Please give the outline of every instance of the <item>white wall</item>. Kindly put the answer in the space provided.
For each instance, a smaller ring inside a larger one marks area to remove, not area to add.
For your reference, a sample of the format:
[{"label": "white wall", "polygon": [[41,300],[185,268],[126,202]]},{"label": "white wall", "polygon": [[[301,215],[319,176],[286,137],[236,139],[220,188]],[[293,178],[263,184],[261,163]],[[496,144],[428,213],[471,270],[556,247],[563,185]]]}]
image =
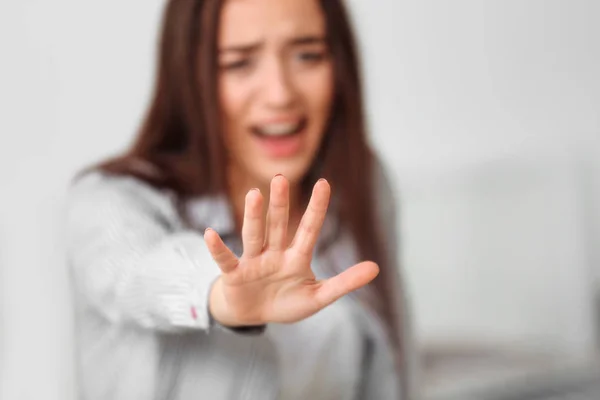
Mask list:
[{"label": "white wall", "polygon": [[[540,338],[578,352],[590,341],[584,306],[589,263],[586,257],[600,260],[595,244],[600,238],[600,207],[593,207],[589,218],[580,204],[592,197],[579,194],[576,148],[588,149],[590,170],[600,171],[600,78],[600,29],[594,18],[600,14],[600,3],[593,0],[467,1],[352,1],[364,49],[370,115],[376,144],[403,187],[406,260],[417,308],[419,330],[424,337],[465,333],[492,336]],[[68,289],[60,248],[60,206],[64,189],[76,168],[118,150],[128,142],[146,102],[151,82],[154,38],[161,0],[99,2],[25,0],[0,3],[0,174],[2,184],[0,204],[0,399],[72,399],[71,330]],[[595,212],[597,225],[588,224],[586,236],[578,218],[591,219]],[[596,185],[596,198],[600,198],[600,172],[590,178]],[[531,151],[545,150],[540,161]],[[524,283],[537,282],[531,293]],[[466,280],[464,271],[477,272]]]},{"label": "white wall", "polygon": [[65,189],[74,172],[85,165],[120,149],[128,143],[144,106],[151,81],[154,41],[161,1],[116,1],[84,2],[67,0],[0,2],[1,49],[0,58],[0,178],[2,182],[0,201],[0,260],[2,268],[0,289],[3,329],[0,339],[0,400],[38,399],[59,400],[74,399],[71,354],[72,329],[67,278],[60,246],[61,203]]},{"label": "white wall", "polygon": [[560,0],[499,1],[461,0],[449,2],[432,0],[420,1],[380,1],[376,3],[354,0],[358,24],[362,27],[374,129],[380,144],[390,144],[394,135],[403,140],[395,146],[380,146],[399,168],[411,169],[420,164],[444,163],[455,160],[460,163],[487,158],[489,154],[505,154],[526,147],[598,140],[600,120],[600,80],[596,77],[600,64],[599,29],[596,18],[600,11],[600,3],[593,0],[564,1]]},{"label": "white wall", "polygon": [[357,22],[361,29],[368,82],[369,108],[377,146],[393,168],[402,189],[405,263],[415,295],[418,328],[424,339],[465,335],[530,341],[572,352],[586,353],[593,342],[590,317],[589,269],[594,265],[600,277],[600,112],[600,28],[596,18],[600,13],[600,2],[547,0],[519,1],[382,1],[376,2],[352,1]]}]

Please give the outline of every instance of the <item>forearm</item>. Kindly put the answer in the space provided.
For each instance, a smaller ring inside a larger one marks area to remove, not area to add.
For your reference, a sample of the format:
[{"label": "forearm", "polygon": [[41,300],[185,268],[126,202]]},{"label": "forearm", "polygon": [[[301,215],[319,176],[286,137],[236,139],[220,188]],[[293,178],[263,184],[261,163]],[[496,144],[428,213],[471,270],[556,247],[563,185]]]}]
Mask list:
[{"label": "forearm", "polygon": [[75,279],[90,307],[114,323],[127,324],[134,324],[144,328],[171,331],[186,329],[208,329],[210,324],[208,309],[208,301],[210,289],[220,272],[208,255],[200,236],[194,233],[188,232],[168,236],[151,246],[123,242],[118,246],[107,243],[101,245],[97,242],[94,248],[72,254],[72,267]]}]

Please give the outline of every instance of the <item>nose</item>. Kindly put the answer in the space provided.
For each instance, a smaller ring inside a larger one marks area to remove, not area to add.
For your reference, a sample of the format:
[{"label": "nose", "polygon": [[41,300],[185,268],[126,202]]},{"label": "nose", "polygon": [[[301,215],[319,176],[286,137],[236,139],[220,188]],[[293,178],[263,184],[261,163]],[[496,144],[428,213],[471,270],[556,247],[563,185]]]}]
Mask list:
[{"label": "nose", "polygon": [[273,60],[270,64],[269,68],[266,68],[263,81],[263,94],[266,105],[270,108],[276,110],[288,109],[294,106],[296,100],[297,94],[291,73],[286,67],[285,63],[281,60]]}]

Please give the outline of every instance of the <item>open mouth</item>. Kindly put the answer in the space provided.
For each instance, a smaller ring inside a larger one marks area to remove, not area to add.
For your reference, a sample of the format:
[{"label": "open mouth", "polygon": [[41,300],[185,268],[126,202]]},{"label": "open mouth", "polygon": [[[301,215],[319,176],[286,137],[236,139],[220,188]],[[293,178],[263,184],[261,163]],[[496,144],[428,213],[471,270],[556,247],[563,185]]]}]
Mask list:
[{"label": "open mouth", "polygon": [[303,142],[303,132],[306,131],[308,124],[308,119],[304,117],[300,119],[289,119],[284,122],[280,121],[251,126],[250,130],[256,141],[256,143],[262,150],[266,156],[274,158],[280,158],[291,157],[298,154],[302,150]]},{"label": "open mouth", "polygon": [[303,118],[295,122],[275,123],[260,125],[251,127],[252,133],[262,138],[284,138],[296,135],[303,131],[307,124],[307,118]]}]

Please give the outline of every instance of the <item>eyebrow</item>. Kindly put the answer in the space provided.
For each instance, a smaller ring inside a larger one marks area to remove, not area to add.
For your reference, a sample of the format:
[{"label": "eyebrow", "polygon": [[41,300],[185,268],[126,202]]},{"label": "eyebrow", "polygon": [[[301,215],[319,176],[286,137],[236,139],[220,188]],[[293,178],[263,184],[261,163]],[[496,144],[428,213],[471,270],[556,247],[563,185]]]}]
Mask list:
[{"label": "eyebrow", "polygon": [[[235,45],[227,46],[219,50],[219,54],[232,52],[237,53],[251,53],[259,49],[264,44],[260,43],[255,43]],[[297,37],[291,40],[288,44],[295,45],[303,45],[324,43],[327,39],[323,36],[312,35],[303,36]]]},{"label": "eyebrow", "polygon": [[291,44],[296,45],[315,44],[324,43],[327,39],[323,36],[310,35],[308,36],[303,36],[295,38],[291,41]]},{"label": "eyebrow", "polygon": [[254,43],[252,44],[234,45],[225,47],[220,49],[219,48],[219,53],[227,53],[231,52],[240,53],[249,53],[255,51],[261,47],[261,43]]}]

